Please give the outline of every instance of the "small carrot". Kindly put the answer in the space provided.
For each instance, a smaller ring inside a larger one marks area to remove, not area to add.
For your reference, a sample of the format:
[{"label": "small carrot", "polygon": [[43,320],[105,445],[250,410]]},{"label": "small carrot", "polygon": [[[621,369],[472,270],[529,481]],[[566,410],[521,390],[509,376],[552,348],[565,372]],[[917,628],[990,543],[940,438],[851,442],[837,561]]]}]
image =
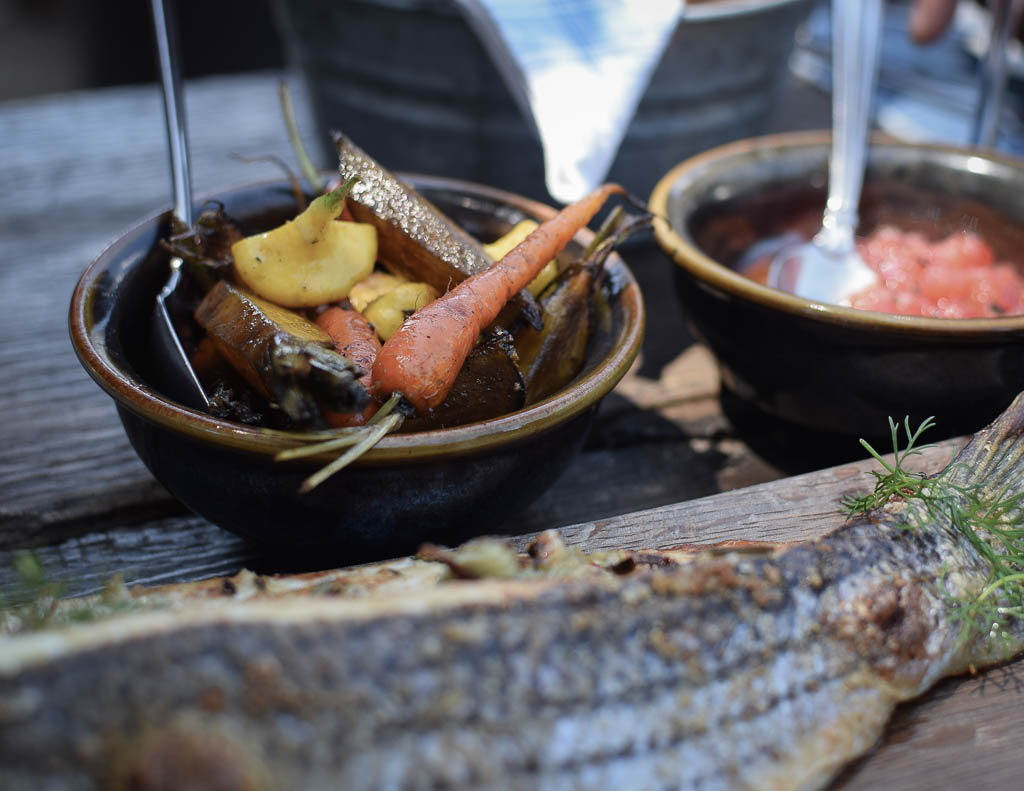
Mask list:
[{"label": "small carrot", "polygon": [[382,398],[399,391],[419,413],[423,413],[443,402],[480,332],[493,321],[510,298],[529,283],[538,273],[591,219],[611,195],[623,193],[624,189],[616,184],[605,184],[542,224],[497,263],[463,281],[449,292],[412,315],[388,340],[377,357],[372,369],[371,392]]},{"label": "small carrot", "polygon": [[[330,335],[337,351],[351,361],[368,371],[360,380],[368,388],[370,383],[370,372],[381,349],[381,345],[373,327],[360,312],[333,306],[326,310],[317,317],[316,323]],[[325,418],[329,425],[336,427],[358,426],[364,424],[377,410],[377,404],[372,401],[361,413],[327,412]]]}]

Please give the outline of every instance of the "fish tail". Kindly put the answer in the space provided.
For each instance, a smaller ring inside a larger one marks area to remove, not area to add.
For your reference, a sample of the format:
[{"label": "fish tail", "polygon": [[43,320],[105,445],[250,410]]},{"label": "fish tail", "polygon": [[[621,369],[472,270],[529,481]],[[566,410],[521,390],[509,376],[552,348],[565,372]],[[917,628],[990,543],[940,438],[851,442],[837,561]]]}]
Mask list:
[{"label": "fish tail", "polygon": [[1020,500],[1024,495],[1024,440],[1024,392],[1016,397],[1010,406],[991,424],[977,432],[972,439],[952,462],[945,472],[946,481],[958,487],[974,489],[981,498],[988,499],[994,498]]}]

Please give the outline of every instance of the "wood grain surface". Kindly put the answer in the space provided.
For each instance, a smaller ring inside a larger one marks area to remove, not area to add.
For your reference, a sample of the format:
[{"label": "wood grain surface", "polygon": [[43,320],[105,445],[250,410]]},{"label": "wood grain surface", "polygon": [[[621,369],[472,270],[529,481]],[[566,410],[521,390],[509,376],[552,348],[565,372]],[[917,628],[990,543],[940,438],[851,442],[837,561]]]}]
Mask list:
[{"label": "wood grain surface", "polygon": [[[245,566],[266,574],[321,568],[326,560],[268,554],[188,512],[156,483],[129,447],[111,402],[78,366],[67,336],[67,306],[75,282],[90,260],[122,229],[147,213],[169,204],[170,186],[158,90],[152,85],[0,103],[0,408],[0,602],[15,602],[26,594],[12,564],[18,552],[32,551],[68,595],[96,591],[116,572],[136,583],[156,584],[230,574]],[[482,531],[516,536],[521,544],[539,530],[560,527],[568,542],[590,549],[620,546],[658,547],[741,538],[796,540],[812,537],[839,523],[836,504],[842,494],[871,487],[865,453],[855,440],[803,436],[721,393],[713,359],[692,337],[672,296],[671,269],[652,244],[640,242],[623,252],[641,283],[648,309],[648,331],[641,360],[603,405],[584,451],[547,493],[519,514],[481,514]],[[835,782],[837,789],[1017,786],[1024,756],[1015,739],[1024,724],[1018,662],[975,677],[946,681],[922,699],[901,707],[879,747]],[[187,91],[196,192],[278,176],[276,165],[246,164],[232,157],[274,155],[293,162],[277,106],[275,73],[196,81]],[[938,469],[963,440],[943,442],[921,461],[927,469]],[[294,83],[301,124],[311,145],[315,136],[300,84]]]}]

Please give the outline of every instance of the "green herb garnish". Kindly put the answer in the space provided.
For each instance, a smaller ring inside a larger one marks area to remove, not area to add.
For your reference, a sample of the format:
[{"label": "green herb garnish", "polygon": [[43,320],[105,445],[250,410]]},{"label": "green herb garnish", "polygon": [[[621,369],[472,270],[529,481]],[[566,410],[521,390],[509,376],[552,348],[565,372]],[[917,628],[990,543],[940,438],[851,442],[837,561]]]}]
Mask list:
[{"label": "green herb garnish", "polygon": [[163,606],[160,601],[149,599],[144,602],[132,596],[126,586],[122,575],[116,573],[106,583],[101,593],[74,599],[63,599],[67,592],[65,584],[52,579],[40,561],[32,552],[16,554],[13,563],[18,582],[10,602],[0,597],[0,635],[34,631],[52,626],[98,620],[145,606],[151,608]]},{"label": "green herb garnish", "polygon": [[908,441],[901,450],[899,441],[900,425],[889,418],[894,460],[890,464],[863,438],[860,444],[883,466],[883,471],[873,471],[876,481],[873,491],[865,495],[844,497],[840,504],[847,517],[866,513],[894,500],[917,504],[916,508],[908,509],[908,529],[923,529],[931,520],[948,519],[953,529],[963,535],[988,569],[986,580],[977,594],[961,597],[950,594],[946,585],[948,569],[943,572],[942,593],[953,617],[962,622],[961,641],[986,633],[993,639],[1007,640],[1006,628],[1010,619],[1024,616],[1024,522],[1022,510],[1022,494],[1011,494],[1005,489],[989,493],[978,486],[963,486],[950,480],[950,473],[959,465],[951,464],[934,476],[908,471],[904,466],[908,458],[923,452],[918,442],[923,432],[935,425],[930,416],[912,433],[908,417],[902,424]]},{"label": "green herb garnish", "polygon": [[860,443],[884,468],[884,472],[872,471],[876,479],[876,485],[871,493],[856,497],[848,495],[841,500],[841,508],[848,517],[867,512],[883,505],[895,497],[907,499],[915,498],[928,502],[932,499],[931,487],[925,475],[908,471],[903,467],[908,458],[920,454],[925,448],[917,446],[917,442],[923,432],[935,425],[932,417],[925,418],[916,431],[911,432],[908,418],[903,422],[908,439],[906,446],[902,451],[899,446],[899,425],[890,417],[889,422],[893,448],[894,463],[890,464],[865,440],[861,438]]}]

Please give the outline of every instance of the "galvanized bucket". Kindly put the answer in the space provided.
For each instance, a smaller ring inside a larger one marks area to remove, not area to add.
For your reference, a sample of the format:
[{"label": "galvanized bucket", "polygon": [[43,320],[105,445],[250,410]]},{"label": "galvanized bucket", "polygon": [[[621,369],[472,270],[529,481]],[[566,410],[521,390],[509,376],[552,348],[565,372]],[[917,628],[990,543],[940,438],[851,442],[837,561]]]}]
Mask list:
[{"label": "galvanized bucket", "polygon": [[[278,0],[278,10],[291,58],[307,80],[316,120],[323,130],[340,129],[389,168],[450,176],[489,184],[546,201],[542,155],[534,130],[523,118],[488,55],[454,4],[445,0]],[[690,5],[677,28],[628,129],[608,178],[625,184],[634,194],[644,198],[667,169],[690,155],[722,143],[763,132],[784,75],[796,28],[814,6],[814,0],[714,0]]]}]

